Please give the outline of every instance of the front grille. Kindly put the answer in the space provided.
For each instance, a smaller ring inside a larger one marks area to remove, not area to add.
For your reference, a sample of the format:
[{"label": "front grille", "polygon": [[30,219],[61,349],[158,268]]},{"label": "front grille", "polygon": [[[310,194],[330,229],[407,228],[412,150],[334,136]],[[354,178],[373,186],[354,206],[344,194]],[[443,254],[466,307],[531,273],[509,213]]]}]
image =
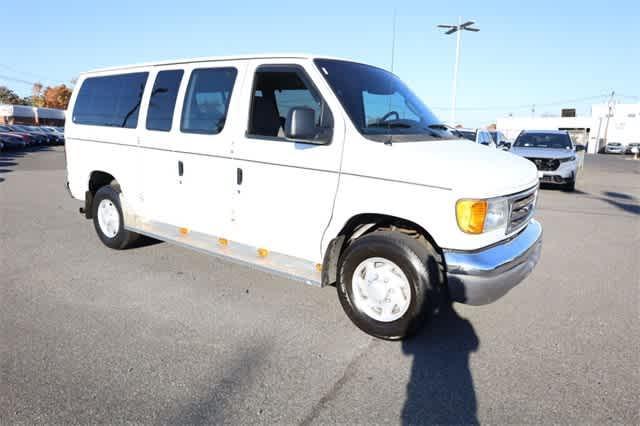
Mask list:
[{"label": "front grille", "polygon": [[509,200],[510,208],[510,212],[509,223],[507,229],[507,234],[515,231],[527,224],[533,215],[537,197],[537,186],[531,189],[512,196]]},{"label": "front grille", "polygon": [[554,171],[559,167],[560,163],[559,159],[536,158],[526,158],[534,163],[539,171]]}]

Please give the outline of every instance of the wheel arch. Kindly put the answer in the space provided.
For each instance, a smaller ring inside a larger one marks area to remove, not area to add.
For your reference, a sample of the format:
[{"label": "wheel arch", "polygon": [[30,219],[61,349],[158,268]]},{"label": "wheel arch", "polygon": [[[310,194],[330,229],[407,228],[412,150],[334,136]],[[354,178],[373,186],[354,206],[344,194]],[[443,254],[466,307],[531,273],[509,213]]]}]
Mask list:
[{"label": "wheel arch", "polygon": [[322,286],[333,285],[337,280],[339,262],[342,254],[348,245],[353,241],[362,236],[375,231],[384,229],[396,231],[410,235],[422,240],[427,244],[433,247],[438,257],[438,261],[442,263],[442,250],[428,231],[423,227],[413,221],[399,217],[385,214],[375,213],[361,213],[353,216],[344,224],[336,236],[329,241],[323,257],[322,276]]},{"label": "wheel arch", "polygon": [[100,170],[95,170],[90,173],[88,184],[88,190],[95,194],[96,191],[103,186],[110,185],[114,180],[117,184],[117,179],[111,174],[107,172]]},{"label": "wheel arch", "polygon": [[94,170],[89,175],[87,186],[87,190],[85,194],[84,214],[87,219],[91,219],[93,216],[93,200],[96,193],[101,187],[109,185],[119,185],[117,179],[110,173],[100,170]]}]

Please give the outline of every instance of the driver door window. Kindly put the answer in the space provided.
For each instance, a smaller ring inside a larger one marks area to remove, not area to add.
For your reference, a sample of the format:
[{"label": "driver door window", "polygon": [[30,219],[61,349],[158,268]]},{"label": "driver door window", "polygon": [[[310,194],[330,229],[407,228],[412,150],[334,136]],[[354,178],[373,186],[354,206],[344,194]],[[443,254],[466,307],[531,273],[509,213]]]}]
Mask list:
[{"label": "driver door window", "polygon": [[330,110],[318,92],[297,67],[264,67],[257,70],[255,78],[248,135],[269,138],[286,139],[285,132],[287,121],[291,119],[291,111],[297,108],[309,109],[313,111],[316,130],[310,140],[329,142],[332,134],[333,121]]}]

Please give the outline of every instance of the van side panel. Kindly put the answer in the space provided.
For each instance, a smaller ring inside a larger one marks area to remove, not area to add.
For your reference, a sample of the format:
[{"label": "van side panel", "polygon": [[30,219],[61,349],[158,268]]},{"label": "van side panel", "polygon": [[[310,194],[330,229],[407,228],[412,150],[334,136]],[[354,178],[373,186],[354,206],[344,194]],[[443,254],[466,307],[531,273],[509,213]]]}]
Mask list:
[{"label": "van side panel", "polygon": [[[233,199],[233,228],[230,239],[249,245],[320,263],[323,256],[321,250],[322,236],[330,220],[339,179],[340,163],[344,141],[344,120],[341,107],[315,67],[306,60],[254,60],[248,68],[241,100],[245,111],[232,118],[240,120],[235,131],[234,150],[234,170],[242,176],[234,176]],[[254,93],[254,73],[263,65],[281,66],[290,73],[295,73],[299,67],[301,75],[310,80],[312,88],[316,89],[329,107],[333,116],[333,137],[330,144],[313,144],[296,142],[282,137],[261,137],[248,134],[249,113]]]},{"label": "van side panel", "polygon": [[[351,218],[363,214],[376,214],[397,217],[417,224],[426,230],[437,243],[446,239],[442,232],[451,226],[450,219],[441,213],[440,206],[452,205],[452,192],[445,190],[361,176],[342,172],[340,179],[340,183],[331,223],[324,236],[322,245],[323,251],[327,248],[331,240],[336,237]],[[384,197],[379,197],[375,194],[384,194]]]},{"label": "van side panel", "polygon": [[[93,171],[101,171],[112,175],[118,182],[123,190],[127,204],[136,205],[137,199],[131,195],[141,192],[140,183],[138,176],[138,171],[136,153],[138,141],[136,129],[95,125],[78,124],[74,115],[78,94],[87,78],[103,76],[99,75],[83,76],[79,82],[71,100],[65,129],[66,141],[65,149],[66,153],[69,188],[73,197],[84,201],[85,193],[89,188],[89,179]],[[138,124],[143,120],[138,110]],[[147,70],[134,70],[139,73]]]}]

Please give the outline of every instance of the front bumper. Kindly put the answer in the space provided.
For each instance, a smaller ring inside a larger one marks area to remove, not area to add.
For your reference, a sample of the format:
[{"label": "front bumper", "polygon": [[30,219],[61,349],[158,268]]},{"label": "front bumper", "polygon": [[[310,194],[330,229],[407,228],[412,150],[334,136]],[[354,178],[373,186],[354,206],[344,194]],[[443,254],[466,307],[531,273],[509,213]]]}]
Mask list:
[{"label": "front bumper", "polygon": [[469,252],[445,250],[444,257],[447,269],[447,276],[449,291],[453,301],[473,305],[481,305],[491,303],[504,295],[528,276],[535,266],[540,258],[542,245],[542,226],[533,219],[526,228],[513,238],[497,245],[477,251]]},{"label": "front bumper", "polygon": [[557,169],[552,171],[540,170],[538,172],[539,179],[541,183],[564,184],[568,183],[574,180],[577,173],[577,168],[578,164],[576,160],[568,162],[561,163]]}]

